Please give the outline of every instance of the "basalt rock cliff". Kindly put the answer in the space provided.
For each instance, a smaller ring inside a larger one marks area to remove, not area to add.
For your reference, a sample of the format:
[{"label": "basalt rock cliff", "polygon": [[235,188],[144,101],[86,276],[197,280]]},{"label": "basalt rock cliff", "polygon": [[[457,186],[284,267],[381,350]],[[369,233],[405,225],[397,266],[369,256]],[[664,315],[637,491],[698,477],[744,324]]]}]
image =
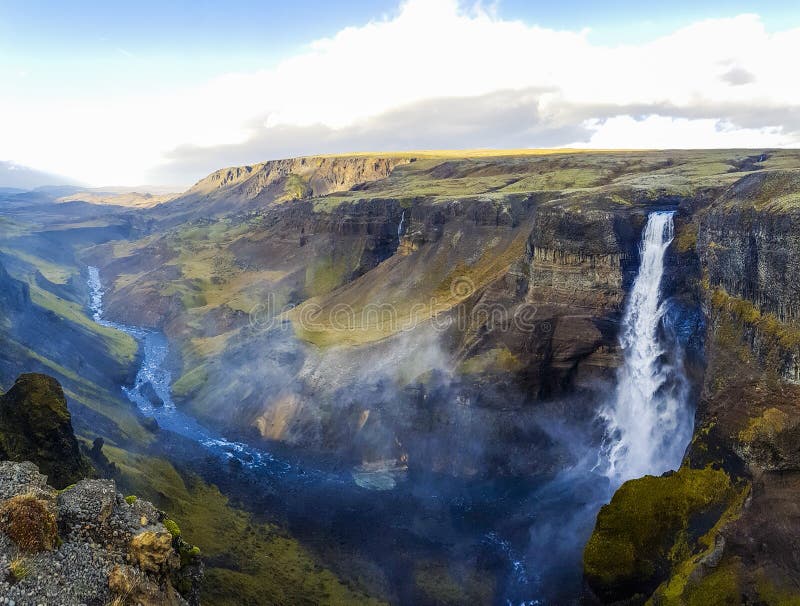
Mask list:
[{"label": "basalt rock cliff", "polygon": [[[174,398],[182,409],[228,435],[268,448],[286,447],[349,465],[402,467],[461,478],[546,477],[573,464],[599,437],[595,417],[620,365],[619,320],[639,264],[639,240],[649,212],[674,210],[675,238],[666,256],[662,287],[666,304],[665,323],[679,340],[696,415],[694,436],[680,469],[661,478],[647,477],[624,484],[600,513],[583,557],[587,601],[668,604],[746,603],[779,604],[795,598],[799,567],[794,554],[800,531],[797,513],[800,357],[796,271],[800,259],[797,151],[724,151],[557,153],[460,158],[433,154],[294,159],[218,171],[175,200],[120,218],[106,232],[69,230],[75,267],[97,265],[106,288],[105,315],[115,321],[163,330],[170,340]],[[86,303],[80,270],[64,281],[37,239],[23,233],[14,243],[24,250],[36,243],[39,264],[22,255],[1,257],[13,275],[0,273],[3,321],[0,330],[14,346],[13,354],[0,353],[2,380],[9,385],[14,359],[59,373],[86,437],[110,436],[118,462],[166,468],[142,455],[124,457],[119,446],[151,445],[152,434],[133,413],[96,396],[129,383],[137,348],[118,335],[81,321],[72,304]],[[230,550],[214,559],[217,586],[249,591],[243,571],[229,568]],[[80,342],[77,354],[86,353],[84,378],[44,338],[50,333]],[[179,510],[190,498],[162,481],[152,494]],[[431,604],[440,587],[413,590]],[[122,469],[145,489],[139,467]],[[33,307],[37,321],[25,325],[26,307]],[[168,467],[163,476],[183,481]]]},{"label": "basalt rock cliff", "polygon": [[800,333],[797,326],[797,289],[795,268],[800,258],[798,234],[798,173],[794,170],[749,175],[731,186],[694,220],[695,248],[702,272],[699,286],[706,318],[706,367],[697,408],[695,433],[680,470],[663,478],[648,477],[626,483],[601,511],[583,559],[591,596],[604,602],[671,604],[786,604],[796,599],[800,570],[795,551],[800,534],[798,445],[800,422],[797,360],[800,353]]},{"label": "basalt rock cliff", "polygon": [[[618,366],[617,323],[638,264],[638,242],[648,211],[676,209],[678,229],[685,241],[694,215],[739,177],[747,156],[722,156],[714,177],[694,175],[698,155],[689,154],[571,155],[479,159],[381,158],[301,159],[217,172],[180,197],[151,211],[156,227],[144,239],[120,245],[102,245],[84,254],[108,283],[107,314],[118,321],[163,329],[174,343],[175,396],[194,414],[232,433],[343,456],[356,461],[395,460],[456,474],[536,473],[558,468],[563,458],[530,456],[538,449],[560,449],[541,427],[541,415],[588,420],[594,415],[594,396]],[[694,247],[672,253],[667,286],[675,296],[671,311],[690,350],[687,362],[694,377],[702,363],[702,339],[692,338],[703,319],[696,287],[700,269]],[[272,186],[296,178],[308,179],[309,188],[290,192]],[[470,448],[454,449],[453,436],[466,436]]]}]

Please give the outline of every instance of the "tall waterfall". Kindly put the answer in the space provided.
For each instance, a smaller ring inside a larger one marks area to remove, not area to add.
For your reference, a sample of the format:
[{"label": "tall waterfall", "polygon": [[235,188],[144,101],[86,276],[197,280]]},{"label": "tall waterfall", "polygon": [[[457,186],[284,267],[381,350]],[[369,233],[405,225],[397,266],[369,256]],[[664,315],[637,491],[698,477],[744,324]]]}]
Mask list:
[{"label": "tall waterfall", "polygon": [[655,212],[649,215],[640,246],[641,264],[625,310],[619,339],[625,362],[618,372],[616,392],[610,402],[601,409],[600,417],[606,422],[606,437],[600,458],[606,474],[616,484],[648,474],[656,475],[678,467],[691,434],[692,416],[688,404],[688,389],[682,366],[682,350],[675,339],[670,339],[664,323],[666,307],[660,296],[665,254],[674,236],[672,212]]}]

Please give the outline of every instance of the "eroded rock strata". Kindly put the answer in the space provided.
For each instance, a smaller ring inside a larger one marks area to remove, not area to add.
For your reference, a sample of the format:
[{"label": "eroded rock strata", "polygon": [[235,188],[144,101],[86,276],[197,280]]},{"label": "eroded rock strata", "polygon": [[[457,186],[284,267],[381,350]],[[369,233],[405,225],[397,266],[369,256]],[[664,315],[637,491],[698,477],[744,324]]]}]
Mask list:
[{"label": "eroded rock strata", "polygon": [[635,479],[625,484],[598,516],[597,525],[584,554],[585,573],[592,596],[604,602],[651,600],[655,604],[747,603],[784,604],[796,599],[796,584],[800,576],[795,547],[800,533],[798,497],[798,395],[796,362],[800,345],[796,320],[796,274],[793,270],[799,250],[797,239],[797,211],[788,201],[797,195],[797,173],[778,172],[748,176],[735,184],[697,217],[697,249],[702,269],[701,288],[706,319],[706,368],[697,409],[695,433],[680,470],[668,477]]}]

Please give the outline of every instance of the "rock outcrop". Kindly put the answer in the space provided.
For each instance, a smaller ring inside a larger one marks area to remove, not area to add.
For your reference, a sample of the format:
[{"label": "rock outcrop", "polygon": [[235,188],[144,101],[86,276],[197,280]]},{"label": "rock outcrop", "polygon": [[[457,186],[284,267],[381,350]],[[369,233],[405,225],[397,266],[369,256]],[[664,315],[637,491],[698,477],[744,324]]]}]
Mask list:
[{"label": "rock outcrop", "polygon": [[[1,461],[0,466],[0,595],[6,604],[30,605],[41,604],[139,604],[144,606],[198,604],[199,579],[202,573],[198,550],[184,543],[169,531],[170,522],[163,513],[144,500],[122,497],[111,480],[82,480],[60,492],[49,486],[46,479],[31,462]],[[175,589],[177,583],[185,595]]]},{"label": "rock outcrop", "polygon": [[190,216],[203,216],[238,209],[253,208],[255,204],[279,203],[346,191],[387,177],[395,167],[413,161],[413,157],[396,155],[384,156],[363,156],[341,157],[313,156],[270,161],[254,165],[234,167],[219,170],[204,178],[188,190],[160,207],[157,214],[170,225],[179,218],[183,220]]},{"label": "rock outcrop", "polygon": [[32,373],[21,375],[8,392],[0,396],[0,458],[35,462],[53,485],[60,488],[75,482],[91,472],[91,466],[81,452],[73,431],[70,414],[62,388],[55,379],[46,375]]},{"label": "rock outcrop", "polygon": [[[22,374],[8,392],[0,396],[0,458],[13,460],[0,461],[0,595],[8,604],[136,604],[149,605],[197,603],[200,573],[199,551],[171,530],[178,526],[149,503],[134,497],[124,498],[117,490],[113,480],[82,479],[111,467],[102,455],[102,440],[98,439],[90,452],[97,467],[83,454],[72,429],[71,418],[61,385],[47,374]],[[174,588],[180,586],[183,596]]]}]

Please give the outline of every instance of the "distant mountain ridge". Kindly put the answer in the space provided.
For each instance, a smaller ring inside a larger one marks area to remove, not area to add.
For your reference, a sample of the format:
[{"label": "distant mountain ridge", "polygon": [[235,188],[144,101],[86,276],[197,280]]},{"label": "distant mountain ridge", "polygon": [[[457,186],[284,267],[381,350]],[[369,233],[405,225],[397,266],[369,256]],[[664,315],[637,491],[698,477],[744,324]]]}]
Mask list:
[{"label": "distant mountain ridge", "polygon": [[58,184],[79,185],[76,180],[66,177],[38,170],[6,161],[0,161],[0,190],[13,189],[28,190],[50,185]]}]

